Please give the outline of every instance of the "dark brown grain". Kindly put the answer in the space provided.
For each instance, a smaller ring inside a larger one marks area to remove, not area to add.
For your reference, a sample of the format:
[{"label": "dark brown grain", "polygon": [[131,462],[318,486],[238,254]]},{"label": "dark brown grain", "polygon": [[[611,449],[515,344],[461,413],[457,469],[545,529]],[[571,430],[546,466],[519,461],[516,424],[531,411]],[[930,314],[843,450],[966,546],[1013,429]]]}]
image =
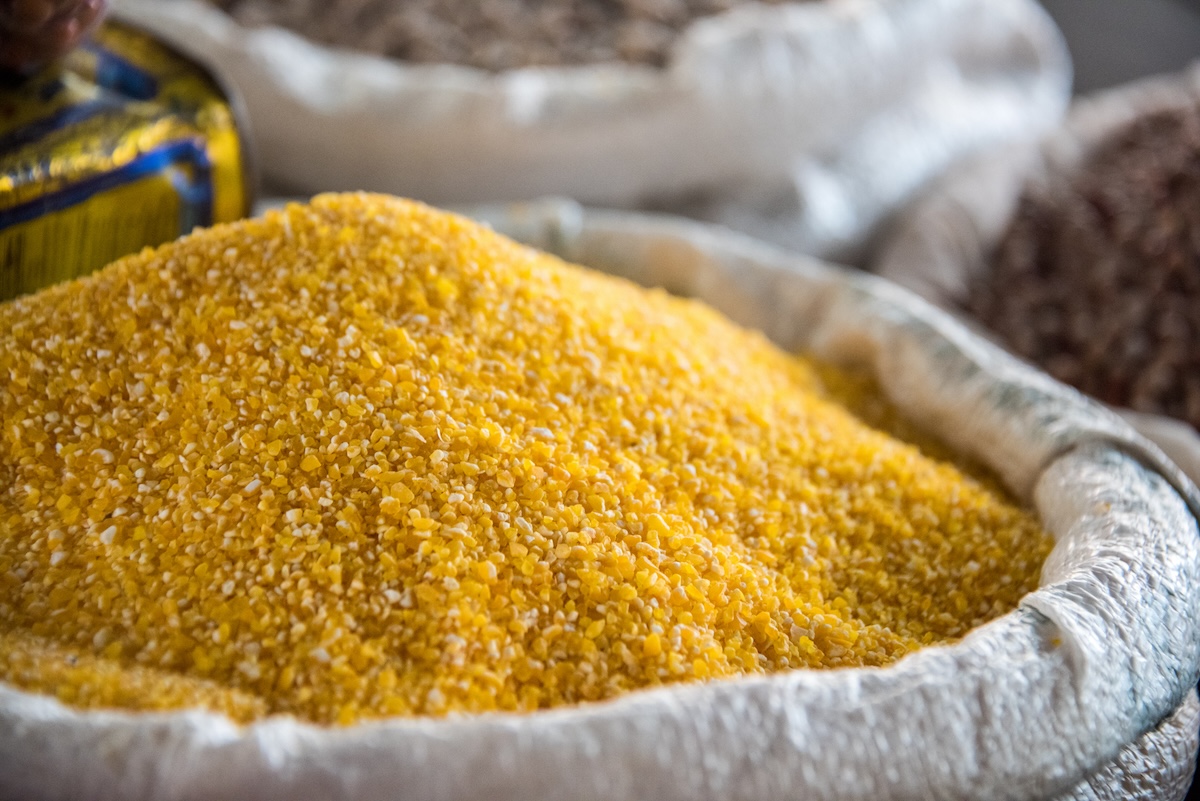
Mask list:
[{"label": "dark brown grain", "polygon": [[1018,354],[1042,366],[1055,377],[1113,405],[1172,416],[1200,428],[1200,105],[1143,116],[1102,143],[1072,176],[1060,176],[1024,195],[1010,227],[997,249],[990,274],[973,288],[968,308]]},{"label": "dark brown grain", "polygon": [[[521,67],[575,65],[620,61],[658,67],[666,65],[671,47],[681,31],[693,21],[729,10],[749,0],[212,0],[244,24],[254,26],[272,24],[285,27],[323,44],[373,53],[413,63],[452,63],[499,71]],[[764,0],[772,5],[784,0]]]}]

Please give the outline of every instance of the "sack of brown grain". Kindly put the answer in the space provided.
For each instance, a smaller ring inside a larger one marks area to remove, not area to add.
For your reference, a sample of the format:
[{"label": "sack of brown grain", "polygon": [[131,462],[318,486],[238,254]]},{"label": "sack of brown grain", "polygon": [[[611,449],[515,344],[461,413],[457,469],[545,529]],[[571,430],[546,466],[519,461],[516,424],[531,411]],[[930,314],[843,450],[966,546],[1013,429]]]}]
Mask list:
[{"label": "sack of brown grain", "polygon": [[1200,479],[1200,218],[1200,65],[1184,73],[1142,81],[1078,101],[1061,128],[1043,139],[972,157],[953,169],[899,219],[880,252],[877,272],[960,314],[997,341],[1061,379],[1119,409],[1195,479]]},{"label": "sack of brown grain", "polygon": [[245,96],[267,179],[278,192],[300,194],[330,190],[380,190],[444,205],[565,195],[596,206],[669,210],[724,224],[806,253],[857,261],[884,219],[952,160],[979,147],[1048,128],[1058,121],[1069,96],[1070,65],[1054,24],[1032,0],[817,0],[763,4],[730,0],[609,3],[458,2],[447,0],[312,3],[301,0],[120,0],[117,14],[148,28],[220,70]]},{"label": "sack of brown grain", "polygon": [[[760,329],[781,347],[842,365],[869,367],[892,402],[958,451],[991,467],[1017,498],[1034,506],[1056,541],[1037,588],[1014,609],[951,645],[922,648],[887,668],[799,671],[643,691],[600,703],[520,715],[398,717],[329,728],[278,715],[240,726],[216,712],[78,711],[48,696],[0,685],[0,795],[24,798],[196,799],[261,797],[343,799],[709,799],[831,798],[1179,799],[1192,776],[1199,708],[1192,688],[1200,668],[1200,499],[1194,486],[1152,446],[1111,413],[990,346],[932,307],[878,279],[822,265],[698,224],[582,210],[561,204],[485,214],[497,228],[576,261],[709,303],[737,322]],[[169,431],[180,403],[237,411],[279,402],[283,382],[247,393],[220,381],[239,360],[257,360],[257,377],[311,363],[324,378],[334,353],[375,364],[340,315],[373,318],[387,294],[356,298],[317,245],[353,250],[357,230],[337,217],[323,228],[254,223],[262,239],[194,254],[215,263],[157,265],[139,274],[156,292],[132,292],[122,280],[108,280],[98,294],[124,304],[115,322],[93,304],[71,300],[85,285],[60,288],[53,302],[27,301],[47,314],[61,303],[64,335],[42,344],[53,359],[76,358],[88,364],[115,356],[75,348],[79,331],[91,326],[115,337],[145,314],[154,327],[129,348],[139,371],[188,364],[189,380],[214,391],[174,399],[162,376],[147,371],[146,386],[117,388],[122,403],[164,404],[157,432]],[[380,267],[375,286],[395,279],[436,317],[456,290],[436,272],[413,270],[412,283]],[[350,301],[314,322],[277,304],[285,286],[304,297],[323,292]],[[253,436],[239,449],[213,420],[186,418],[178,424],[217,436],[222,455],[236,466],[255,457]],[[300,404],[314,412],[335,401],[347,410],[315,418],[341,432],[365,412],[331,391]],[[269,293],[248,293],[222,279],[235,267],[251,280],[263,279],[258,260],[269,259],[277,273]],[[7,435],[37,472],[41,429],[15,424]],[[157,336],[173,325],[200,341],[185,352],[174,351]],[[22,572],[43,561],[70,568],[69,557],[43,559],[48,536],[35,538]],[[15,385],[14,393],[68,392],[73,384],[39,380]],[[290,273],[281,254],[305,241],[309,269]],[[190,471],[154,452],[175,483],[222,470]],[[94,469],[141,455],[150,438],[140,437],[136,453],[102,454]],[[240,308],[261,311],[264,340],[237,315]],[[221,500],[203,496],[194,510],[205,528],[203,508],[225,515]],[[133,566],[122,586],[136,588],[157,575]],[[423,315],[421,321],[447,351],[442,320]],[[202,656],[230,644],[228,628],[199,648]],[[83,514],[72,502],[43,504],[30,496],[33,508]],[[23,342],[45,334],[26,324],[11,334]],[[255,556],[231,540],[241,571]],[[145,607],[153,615],[179,616],[165,601]],[[347,660],[334,676],[350,682],[358,668]],[[173,315],[154,299],[186,304],[186,314]],[[378,228],[385,215],[371,212],[357,222]],[[26,359],[36,377],[49,368],[41,359]],[[471,301],[494,302],[493,284]],[[647,350],[636,340],[625,343],[629,353]],[[389,268],[406,269],[384,253]]]}]

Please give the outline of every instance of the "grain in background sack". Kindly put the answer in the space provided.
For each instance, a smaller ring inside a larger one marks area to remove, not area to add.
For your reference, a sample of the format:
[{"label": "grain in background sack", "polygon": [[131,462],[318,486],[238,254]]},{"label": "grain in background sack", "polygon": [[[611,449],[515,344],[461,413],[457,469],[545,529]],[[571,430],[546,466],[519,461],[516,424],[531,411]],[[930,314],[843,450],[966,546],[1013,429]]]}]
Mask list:
[{"label": "grain in background sack", "polygon": [[412,65],[320,46],[280,28],[251,29],[199,0],[121,0],[115,12],[152,30],[221,70],[245,95],[267,180],[279,192],[300,194],[339,189],[388,191],[441,205],[564,195],[597,206],[673,210],[721,223],[810,254],[858,260],[878,226],[893,210],[955,158],[980,146],[1047,129],[1058,121],[1069,96],[1070,65],[1060,34],[1034,0],[831,0],[770,6],[752,4],[692,24],[676,42],[665,69],[618,64],[489,72],[448,64]]},{"label": "grain in background sack", "polygon": [[[1118,407],[1134,406],[1138,411],[1123,412],[1134,425],[1168,452],[1194,479],[1200,477],[1200,438],[1194,427],[1200,416],[1200,392],[1191,364],[1200,357],[1200,337],[1194,300],[1200,275],[1200,231],[1194,198],[1200,179],[1200,65],[1183,74],[1142,81],[1079,101],[1060,130],[1046,137],[971,158],[956,167],[900,218],[881,251],[877,271],[940,305],[968,314],[971,308],[984,314],[1013,347],[1030,359],[1043,361],[1052,372]],[[990,269],[1007,270],[990,291]]]}]

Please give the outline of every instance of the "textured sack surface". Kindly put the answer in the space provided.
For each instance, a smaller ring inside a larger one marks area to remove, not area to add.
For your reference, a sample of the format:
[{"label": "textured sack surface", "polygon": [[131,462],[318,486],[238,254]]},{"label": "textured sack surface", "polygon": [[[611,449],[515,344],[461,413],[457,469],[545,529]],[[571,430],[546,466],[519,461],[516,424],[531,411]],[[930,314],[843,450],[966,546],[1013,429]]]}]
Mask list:
[{"label": "textured sack surface", "polygon": [[223,72],[244,94],[267,178],[296,194],[335,189],[388,191],[439,204],[531,199],[553,193],[595,205],[629,208],[647,203],[689,211],[805,252],[850,259],[889,213],[955,158],[979,146],[1050,127],[1060,118],[1069,94],[1069,62],[1058,32],[1033,0],[835,0],[784,7],[749,6],[693,25],[679,41],[666,71],[622,65],[518,70],[495,75],[452,65],[415,66],[317,46],[282,29],[248,30],[199,0],[119,0],[118,15],[154,31]]},{"label": "textured sack surface", "polygon": [[1055,801],[1182,801],[1188,793],[1196,768],[1197,747],[1200,743],[1200,702],[1194,690],[1176,711],[1157,727],[1122,749],[1118,757],[1094,773],[1068,793],[1058,797]]},{"label": "textured sack surface", "polygon": [[[1032,140],[977,155],[956,166],[900,216],[880,250],[875,269],[881,275],[911,289],[936,304],[954,309],[964,303],[970,283],[987,269],[991,252],[1004,234],[1026,183],[1039,184],[1052,174],[1068,172],[1112,132],[1147,113],[1200,103],[1200,63],[1183,75],[1153,78],[1101,94],[1077,103],[1060,129],[1040,140]],[[1190,425],[1165,417],[1122,410],[1124,417],[1147,437],[1159,444],[1195,481],[1200,481],[1200,436]]]},{"label": "textured sack surface", "polygon": [[1166,782],[1191,771],[1180,758],[1196,735],[1193,687],[1200,668],[1200,547],[1194,512],[1200,509],[1198,492],[1159,451],[1113,414],[1010,358],[916,297],[876,278],[827,267],[703,225],[617,214],[587,213],[570,204],[552,204],[492,217],[511,233],[584,263],[707,300],[741,322],[760,327],[786,348],[807,348],[828,359],[870,365],[900,409],[996,469],[1018,495],[1034,502],[1058,543],[1044,569],[1043,585],[1013,612],[976,630],[955,646],[926,648],[885,669],[805,671],[632,694],[608,703],[527,715],[379,721],[344,729],[322,729],[280,717],[242,728],[208,713],[145,714],[74,712],[49,699],[0,687],[0,797],[124,799],[533,799],[537,798],[750,801],[800,796],[813,799],[1088,798],[1089,780],[1149,787],[1137,770]]}]

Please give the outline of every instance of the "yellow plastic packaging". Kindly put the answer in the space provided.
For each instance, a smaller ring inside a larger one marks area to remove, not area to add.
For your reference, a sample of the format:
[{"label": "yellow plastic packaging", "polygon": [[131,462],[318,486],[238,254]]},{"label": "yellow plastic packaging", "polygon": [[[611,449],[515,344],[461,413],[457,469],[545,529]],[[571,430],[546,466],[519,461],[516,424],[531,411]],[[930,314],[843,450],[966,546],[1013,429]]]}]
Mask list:
[{"label": "yellow plastic packaging", "polygon": [[123,255],[176,238],[194,228],[246,217],[253,200],[245,128],[229,96],[205,69],[155,39],[127,25],[111,20],[61,65],[24,82],[0,86],[0,301],[88,273]]}]

